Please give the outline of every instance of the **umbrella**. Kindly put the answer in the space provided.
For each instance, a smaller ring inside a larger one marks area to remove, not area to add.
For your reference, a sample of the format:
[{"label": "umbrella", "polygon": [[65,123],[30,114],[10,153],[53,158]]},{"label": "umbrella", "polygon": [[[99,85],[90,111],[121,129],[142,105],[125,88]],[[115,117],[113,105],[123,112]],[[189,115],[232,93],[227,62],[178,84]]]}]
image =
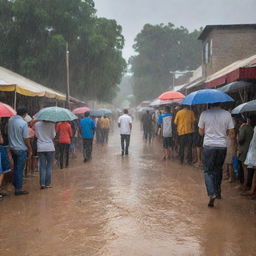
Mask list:
[{"label": "umbrella", "polygon": [[90,116],[97,117],[99,117],[104,116],[104,112],[99,110],[90,110]]},{"label": "umbrella", "polygon": [[225,102],[230,102],[234,101],[230,96],[223,92],[219,90],[215,89],[203,89],[191,93],[185,97],[185,99],[180,103],[183,105],[188,105],[205,104],[209,104]]},{"label": "umbrella", "polygon": [[153,112],[156,110],[152,107],[141,107],[138,112],[143,112],[150,111],[148,112]]},{"label": "umbrella", "polygon": [[231,114],[238,114],[246,112],[251,112],[256,111],[256,100],[252,100],[252,101],[247,102],[239,105],[235,108],[232,110]]},{"label": "umbrella", "polygon": [[108,109],[100,109],[98,110],[102,112],[106,115],[112,114],[112,111]]},{"label": "umbrella", "polygon": [[8,105],[4,103],[0,102],[0,117],[10,117],[16,115],[16,111],[11,107]]},{"label": "umbrella", "polygon": [[183,100],[181,99],[167,100],[163,100],[155,99],[155,100],[151,102],[150,106],[155,107],[153,106],[168,105],[176,103],[179,103]]},{"label": "umbrella", "polygon": [[39,120],[55,122],[72,121],[78,118],[77,117],[77,116],[73,114],[70,110],[64,108],[58,107],[48,107],[40,110],[35,116],[36,119]]},{"label": "umbrella", "polygon": [[87,107],[77,107],[79,108],[75,108],[72,112],[75,114],[83,114],[91,110]]},{"label": "umbrella", "polygon": [[235,91],[239,89],[245,88],[253,85],[254,84],[249,82],[243,81],[237,81],[233,82],[219,88],[217,89],[226,93]]},{"label": "umbrella", "polygon": [[174,91],[168,91],[164,93],[159,96],[158,99],[163,100],[168,100],[179,99],[183,99],[185,97],[182,93]]}]

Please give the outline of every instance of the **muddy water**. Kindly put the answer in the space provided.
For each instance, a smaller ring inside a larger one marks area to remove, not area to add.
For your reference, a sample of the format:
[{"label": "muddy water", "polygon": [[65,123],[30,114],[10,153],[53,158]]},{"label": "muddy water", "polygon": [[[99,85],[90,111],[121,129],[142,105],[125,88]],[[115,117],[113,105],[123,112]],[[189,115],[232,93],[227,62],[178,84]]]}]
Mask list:
[{"label": "muddy water", "polygon": [[207,208],[207,200],[202,173],[197,169],[186,166],[181,166],[175,161],[161,161],[160,142],[156,139],[152,145],[144,145],[139,129],[133,132],[130,151],[130,156],[121,158],[119,150],[119,137],[117,132],[110,137],[110,142],[108,146],[95,146],[94,154],[92,162],[84,164],[81,159],[72,162],[70,168],[63,170],[55,170],[53,177],[53,188],[41,191],[38,185],[38,177],[28,178],[25,186],[30,192],[29,196],[20,197],[10,196],[0,203],[0,256],[6,256],[96,256],[152,256],[189,255],[247,255],[256,255],[256,243],[254,242],[256,233],[256,202],[241,198],[233,186],[229,184],[223,184],[223,200],[218,201],[214,209]]}]

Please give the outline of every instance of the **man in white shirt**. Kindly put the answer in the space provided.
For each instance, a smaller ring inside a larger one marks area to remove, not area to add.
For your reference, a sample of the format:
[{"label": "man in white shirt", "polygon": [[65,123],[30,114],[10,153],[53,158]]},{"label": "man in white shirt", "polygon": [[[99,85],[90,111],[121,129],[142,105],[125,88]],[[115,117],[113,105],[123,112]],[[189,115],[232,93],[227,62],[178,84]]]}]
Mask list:
[{"label": "man in white shirt", "polygon": [[125,155],[128,155],[129,152],[130,136],[132,128],[132,118],[128,115],[128,111],[126,108],[123,115],[119,117],[118,122],[118,126],[120,129],[121,139],[121,143],[122,157],[125,153]]},{"label": "man in white shirt", "polygon": [[226,154],[227,148],[227,135],[231,133],[232,135],[234,132],[234,124],[230,113],[220,108],[219,104],[212,104],[209,110],[204,111],[201,115],[198,123],[200,136],[204,136],[204,141],[203,145],[204,149],[204,168],[205,182],[209,199],[208,207],[214,207],[214,202],[216,198],[221,200],[221,189],[222,173],[222,169]]}]

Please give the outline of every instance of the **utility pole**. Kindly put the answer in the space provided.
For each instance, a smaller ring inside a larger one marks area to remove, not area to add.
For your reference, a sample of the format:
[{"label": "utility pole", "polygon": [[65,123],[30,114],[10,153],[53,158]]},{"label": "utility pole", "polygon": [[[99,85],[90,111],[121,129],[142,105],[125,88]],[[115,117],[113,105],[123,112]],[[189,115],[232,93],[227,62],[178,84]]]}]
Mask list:
[{"label": "utility pole", "polygon": [[66,106],[69,110],[70,108],[69,98],[70,96],[70,85],[69,70],[69,54],[68,43],[66,43],[66,77],[67,81],[65,82],[67,82],[66,91]]}]

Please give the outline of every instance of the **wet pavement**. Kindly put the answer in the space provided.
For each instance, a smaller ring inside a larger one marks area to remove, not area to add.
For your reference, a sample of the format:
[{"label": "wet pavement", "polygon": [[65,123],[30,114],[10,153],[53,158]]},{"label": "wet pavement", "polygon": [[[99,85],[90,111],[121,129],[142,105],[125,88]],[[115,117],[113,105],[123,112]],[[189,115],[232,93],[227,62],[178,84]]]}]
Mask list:
[{"label": "wet pavement", "polygon": [[242,198],[232,184],[223,184],[223,195],[224,199],[217,201],[215,208],[211,209],[207,207],[207,198],[204,185],[202,172],[198,169],[187,166],[180,166],[176,161],[161,161],[161,144],[157,139],[150,145],[144,143],[140,131],[135,129],[132,136],[129,156],[121,157],[118,131],[111,135],[109,145],[105,146],[94,146],[93,161],[84,164],[81,159],[73,160],[69,168],[64,170],[54,169],[52,189],[39,190],[38,177],[31,177],[27,179],[25,186],[31,193],[27,196],[16,197],[12,194],[0,203],[0,256],[7,256],[106,256],[138,256],[211,255],[215,256],[228,255],[256,255],[256,244],[254,240],[256,233],[256,202]]}]

